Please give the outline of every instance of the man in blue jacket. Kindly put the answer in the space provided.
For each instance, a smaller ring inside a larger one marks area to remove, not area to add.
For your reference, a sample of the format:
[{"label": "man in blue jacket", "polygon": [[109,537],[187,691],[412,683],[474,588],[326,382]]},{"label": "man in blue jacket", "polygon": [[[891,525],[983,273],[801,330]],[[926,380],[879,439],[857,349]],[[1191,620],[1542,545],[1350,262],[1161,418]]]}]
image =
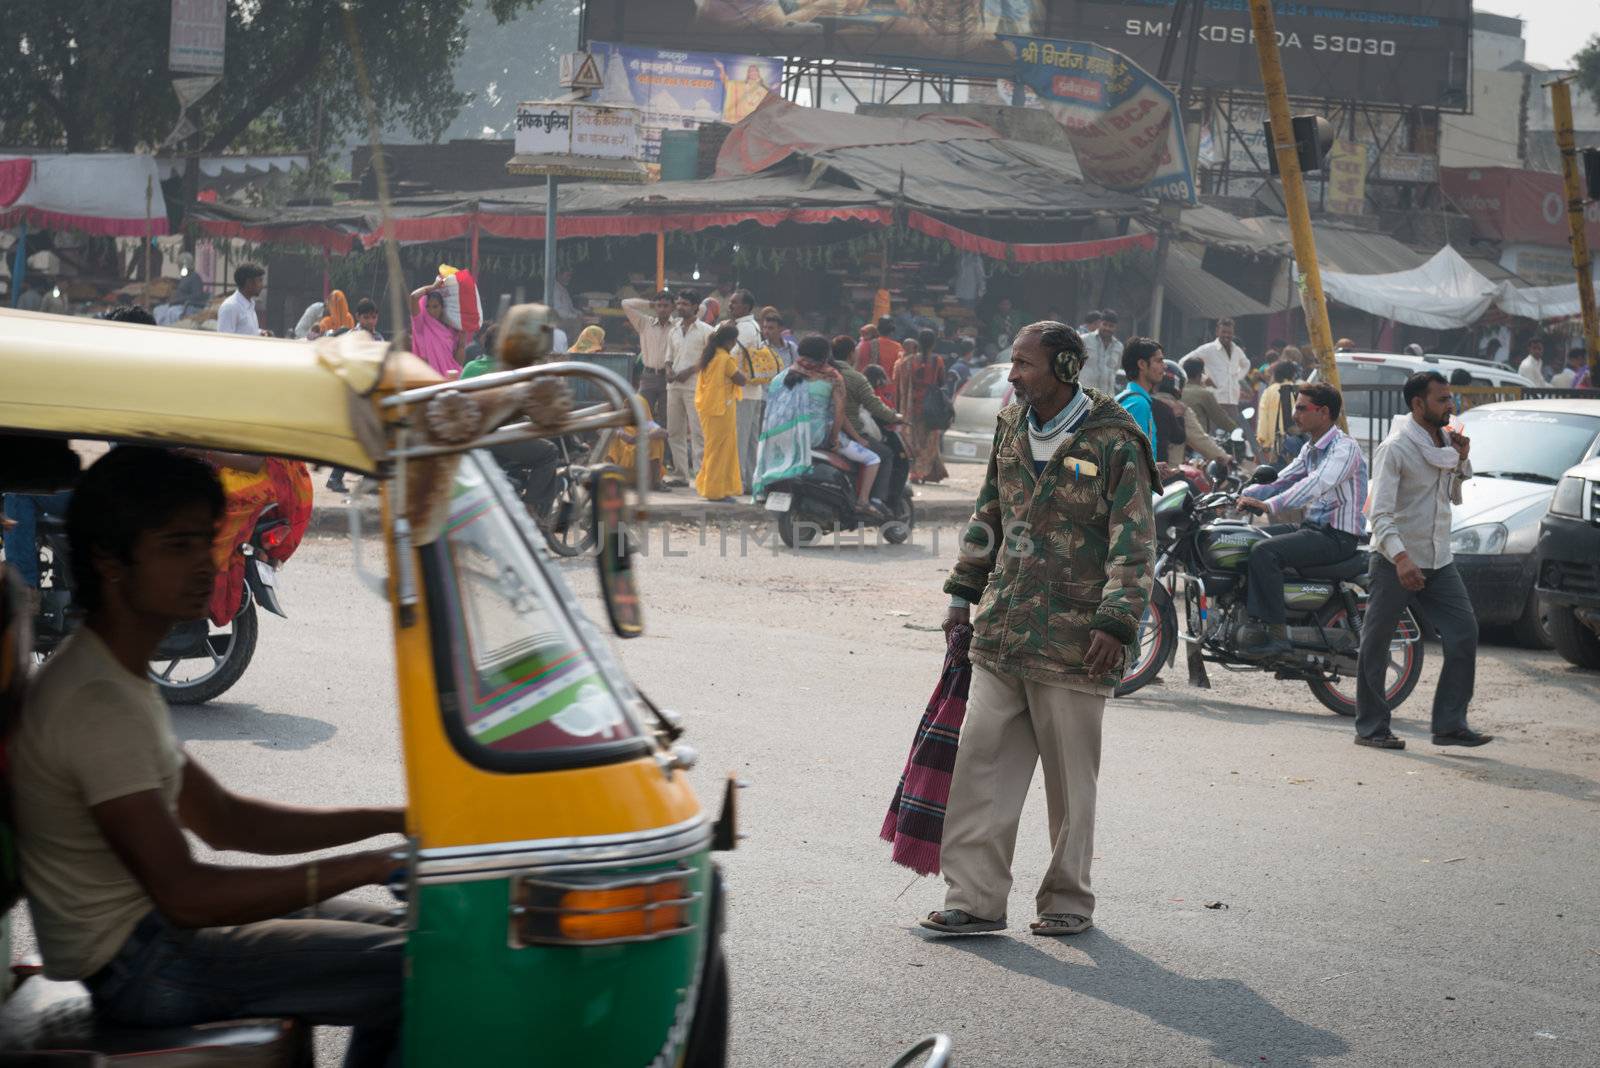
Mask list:
[{"label": "man in blue jacket", "polygon": [[1130,415],[1145,435],[1155,456],[1157,435],[1152,396],[1166,375],[1164,352],[1159,342],[1149,338],[1139,337],[1130,340],[1124,348],[1122,363],[1129,384],[1115,399]]}]

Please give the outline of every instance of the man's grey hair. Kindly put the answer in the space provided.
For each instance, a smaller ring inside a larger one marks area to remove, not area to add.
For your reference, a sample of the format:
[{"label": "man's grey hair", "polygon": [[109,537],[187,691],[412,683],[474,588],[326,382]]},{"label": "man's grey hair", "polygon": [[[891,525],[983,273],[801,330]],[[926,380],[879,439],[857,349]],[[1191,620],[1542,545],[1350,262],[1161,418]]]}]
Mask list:
[{"label": "man's grey hair", "polygon": [[1018,336],[1029,333],[1037,333],[1042,346],[1052,354],[1065,351],[1081,357],[1085,354],[1084,344],[1081,337],[1073,327],[1058,321],[1046,320],[1029,324],[1018,331]]}]

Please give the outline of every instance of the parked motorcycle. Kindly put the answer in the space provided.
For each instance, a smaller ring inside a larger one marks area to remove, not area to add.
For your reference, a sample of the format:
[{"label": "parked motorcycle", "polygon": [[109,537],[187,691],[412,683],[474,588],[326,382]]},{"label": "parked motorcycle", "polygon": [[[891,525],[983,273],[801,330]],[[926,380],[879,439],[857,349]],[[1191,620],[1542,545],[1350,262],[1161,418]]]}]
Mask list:
[{"label": "parked motorcycle", "polygon": [[864,525],[881,525],[881,536],[890,544],[902,544],[910,538],[915,519],[912,492],[909,485],[910,456],[898,432],[885,429],[883,438],[894,454],[887,462],[893,464],[886,503],[892,516],[887,523],[857,510],[857,466],[832,452],[812,450],[812,468],[792,478],[773,483],[767,491],[764,507],[776,515],[780,540],[789,548],[801,548],[834,531],[852,529]]},{"label": "parked motorcycle", "polygon": [[[217,627],[209,617],[178,624],[163,639],[150,663],[149,675],[169,704],[201,704],[219,697],[240,679],[251,661],[258,637],[257,605],[287,619],[278,594],[278,569],[270,560],[290,535],[290,524],[275,505],[267,505],[256,518],[251,536],[238,547],[244,563],[244,587],[237,611],[225,626]],[[42,658],[54,652],[82,620],[73,607],[73,586],[64,518],[41,516],[38,521],[40,597],[34,624],[36,654]]]},{"label": "parked motorcycle", "polygon": [[524,505],[540,527],[550,548],[559,555],[569,557],[580,555],[595,545],[596,537],[591,518],[589,463],[595,448],[575,435],[552,439],[539,439],[496,447],[492,451]]},{"label": "parked motorcycle", "polygon": [[[1367,553],[1333,565],[1287,569],[1284,589],[1292,651],[1263,661],[1239,652],[1261,640],[1247,614],[1247,561],[1252,546],[1269,536],[1264,530],[1226,515],[1236,505],[1238,493],[1216,492],[1197,496],[1186,482],[1175,482],[1167,487],[1155,505],[1158,558],[1151,602],[1139,630],[1135,654],[1116,692],[1122,696],[1148,685],[1175,656],[1180,641],[1189,647],[1190,683],[1208,687],[1204,664],[1217,663],[1229,669],[1271,671],[1276,679],[1304,681],[1321,704],[1340,715],[1354,716],[1360,628],[1367,604]],[[1407,609],[1391,642],[1384,691],[1391,708],[1400,706],[1420,680],[1424,651],[1417,619]],[[1256,475],[1258,482],[1277,477],[1269,467]]]}]

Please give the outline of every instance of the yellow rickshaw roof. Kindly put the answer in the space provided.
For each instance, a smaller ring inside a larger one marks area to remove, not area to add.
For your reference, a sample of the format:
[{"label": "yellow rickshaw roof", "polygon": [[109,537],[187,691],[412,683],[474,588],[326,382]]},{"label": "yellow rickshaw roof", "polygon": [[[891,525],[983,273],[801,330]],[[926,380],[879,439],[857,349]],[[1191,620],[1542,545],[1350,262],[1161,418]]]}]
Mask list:
[{"label": "yellow rickshaw roof", "polygon": [[0,431],[36,432],[61,436],[169,443],[306,459],[370,473],[376,469],[382,442],[372,410],[351,389],[365,390],[376,381],[387,346],[358,333],[309,342],[230,335],[0,309]]}]

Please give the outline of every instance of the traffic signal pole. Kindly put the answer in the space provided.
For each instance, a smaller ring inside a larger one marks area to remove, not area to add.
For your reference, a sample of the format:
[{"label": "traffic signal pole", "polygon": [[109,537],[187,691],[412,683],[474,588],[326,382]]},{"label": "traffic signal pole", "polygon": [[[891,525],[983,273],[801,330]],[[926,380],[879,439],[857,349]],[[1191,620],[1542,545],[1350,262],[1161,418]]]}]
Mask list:
[{"label": "traffic signal pole", "polygon": [[1580,177],[1574,138],[1570,86],[1565,78],[1549,83],[1556,139],[1561,156],[1569,223],[1572,258],[1576,276],[1591,383],[1600,381],[1600,312],[1597,312],[1591,254],[1587,242],[1584,213],[1584,187]]},{"label": "traffic signal pole", "polygon": [[[1319,364],[1321,380],[1341,389],[1340,378],[1334,355],[1333,341],[1320,275],[1304,182],[1295,140],[1286,87],[1277,42],[1272,0],[1250,0],[1251,16],[1274,145],[1293,242],[1294,257],[1299,270],[1301,300],[1312,345]],[[1348,426],[1341,411],[1340,426]]]}]

